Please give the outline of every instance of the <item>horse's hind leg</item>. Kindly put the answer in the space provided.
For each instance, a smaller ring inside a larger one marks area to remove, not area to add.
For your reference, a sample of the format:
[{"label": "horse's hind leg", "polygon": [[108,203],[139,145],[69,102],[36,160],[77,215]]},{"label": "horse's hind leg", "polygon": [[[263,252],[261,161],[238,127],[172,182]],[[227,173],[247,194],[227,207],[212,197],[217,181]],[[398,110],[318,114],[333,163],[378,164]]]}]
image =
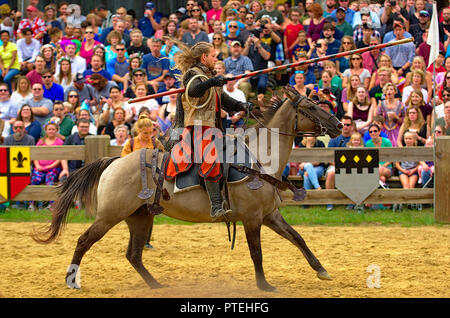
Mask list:
[{"label": "horse's hind leg", "polygon": [[144,280],[151,288],[158,288],[162,287],[147,270],[142,263],[142,256],[144,245],[146,242],[149,230],[153,223],[154,216],[149,213],[145,206],[142,206],[126,219],[125,220],[129,228],[130,234],[130,238],[126,255],[126,257],[131,264]]},{"label": "horse's hind leg", "polygon": [[71,288],[81,288],[80,284],[76,279],[81,261],[86,252],[92,247],[92,245],[102,238],[115,224],[111,224],[104,222],[100,220],[96,220],[79,238],[77,244],[72,260],[66,275],[66,284]]},{"label": "horse's hind leg", "polygon": [[247,220],[243,222],[243,223],[247,241],[251,257],[254,264],[257,285],[259,289],[266,291],[274,291],[277,289],[269,284],[266,280],[263,268],[262,261],[262,255],[260,234],[261,228],[261,222],[257,220]]},{"label": "horse's hind leg", "polygon": [[331,278],[327,272],[323,267],[319,261],[311,251],[306,244],[306,243],[299,233],[294,230],[284,219],[279,211],[279,209],[264,217],[263,224],[267,226],[273,230],[277,233],[291,242],[300,249],[303,254],[312,268],[317,271],[317,275],[320,279],[327,280],[331,280]]}]

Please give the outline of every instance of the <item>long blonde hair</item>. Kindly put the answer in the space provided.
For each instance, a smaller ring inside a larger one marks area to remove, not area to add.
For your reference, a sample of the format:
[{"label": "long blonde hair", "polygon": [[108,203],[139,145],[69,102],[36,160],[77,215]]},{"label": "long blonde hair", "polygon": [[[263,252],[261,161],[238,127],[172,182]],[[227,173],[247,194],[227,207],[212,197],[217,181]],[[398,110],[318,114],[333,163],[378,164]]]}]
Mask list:
[{"label": "long blonde hair", "polygon": [[139,118],[134,125],[134,127],[136,131],[138,134],[145,128],[154,128],[154,125],[151,119],[145,114],[141,114],[139,117]]},{"label": "long blonde hair", "polygon": [[213,48],[213,44],[208,42],[199,42],[192,46],[191,48],[179,41],[175,41],[177,45],[181,50],[174,55],[175,69],[179,69],[182,73],[186,73],[194,64],[200,63],[202,55],[210,53],[211,48]]}]

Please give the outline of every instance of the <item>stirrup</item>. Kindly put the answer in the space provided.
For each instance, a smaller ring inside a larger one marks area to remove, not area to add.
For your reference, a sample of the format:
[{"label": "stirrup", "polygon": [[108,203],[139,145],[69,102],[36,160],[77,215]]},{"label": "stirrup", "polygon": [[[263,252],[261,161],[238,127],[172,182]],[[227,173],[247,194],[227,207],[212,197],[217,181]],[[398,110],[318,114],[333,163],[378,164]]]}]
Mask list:
[{"label": "stirrup", "polygon": [[230,209],[226,209],[225,206],[225,202],[222,202],[222,207],[217,209],[214,209],[214,207],[211,207],[210,215],[213,219],[216,218],[232,213],[232,210]]}]

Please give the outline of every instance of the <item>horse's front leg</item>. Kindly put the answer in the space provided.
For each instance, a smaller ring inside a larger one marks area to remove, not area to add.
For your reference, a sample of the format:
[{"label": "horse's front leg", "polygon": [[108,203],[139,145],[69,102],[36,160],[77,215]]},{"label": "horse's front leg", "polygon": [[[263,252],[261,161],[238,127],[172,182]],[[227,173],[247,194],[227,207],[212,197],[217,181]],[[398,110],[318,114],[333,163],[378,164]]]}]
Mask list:
[{"label": "horse's front leg", "polygon": [[255,270],[256,280],[258,288],[264,291],[274,291],[277,289],[271,285],[266,281],[263,268],[262,261],[262,255],[260,234],[261,228],[262,223],[258,220],[247,220],[243,222],[244,228],[249,249],[251,257],[253,261]]},{"label": "horse's front leg", "polygon": [[299,233],[294,230],[284,219],[278,209],[264,217],[263,223],[281,236],[285,238],[298,247],[305,257],[310,265],[317,273],[318,278],[325,280],[331,280],[331,277],[308,247],[306,243]]}]

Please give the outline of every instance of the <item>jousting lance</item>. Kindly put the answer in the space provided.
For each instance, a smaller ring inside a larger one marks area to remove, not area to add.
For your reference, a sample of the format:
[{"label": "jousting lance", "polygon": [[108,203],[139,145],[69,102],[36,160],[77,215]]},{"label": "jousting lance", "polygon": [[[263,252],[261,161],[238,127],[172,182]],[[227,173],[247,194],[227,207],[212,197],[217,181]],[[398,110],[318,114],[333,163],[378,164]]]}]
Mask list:
[{"label": "jousting lance", "polygon": [[[282,65],[274,67],[238,75],[227,79],[229,81],[239,80],[243,78],[247,78],[257,76],[261,74],[283,70],[290,68],[294,68],[300,66],[319,62],[332,59],[336,59],[341,57],[350,55],[354,54],[358,54],[373,50],[380,49],[412,42],[414,40],[412,37],[396,41],[394,41],[348,51],[341,52],[335,54],[302,61],[289,64]],[[152,99],[158,98],[169,95],[181,93],[185,92],[185,88],[180,88],[178,89],[164,92],[133,99],[128,101],[130,104]]]}]

